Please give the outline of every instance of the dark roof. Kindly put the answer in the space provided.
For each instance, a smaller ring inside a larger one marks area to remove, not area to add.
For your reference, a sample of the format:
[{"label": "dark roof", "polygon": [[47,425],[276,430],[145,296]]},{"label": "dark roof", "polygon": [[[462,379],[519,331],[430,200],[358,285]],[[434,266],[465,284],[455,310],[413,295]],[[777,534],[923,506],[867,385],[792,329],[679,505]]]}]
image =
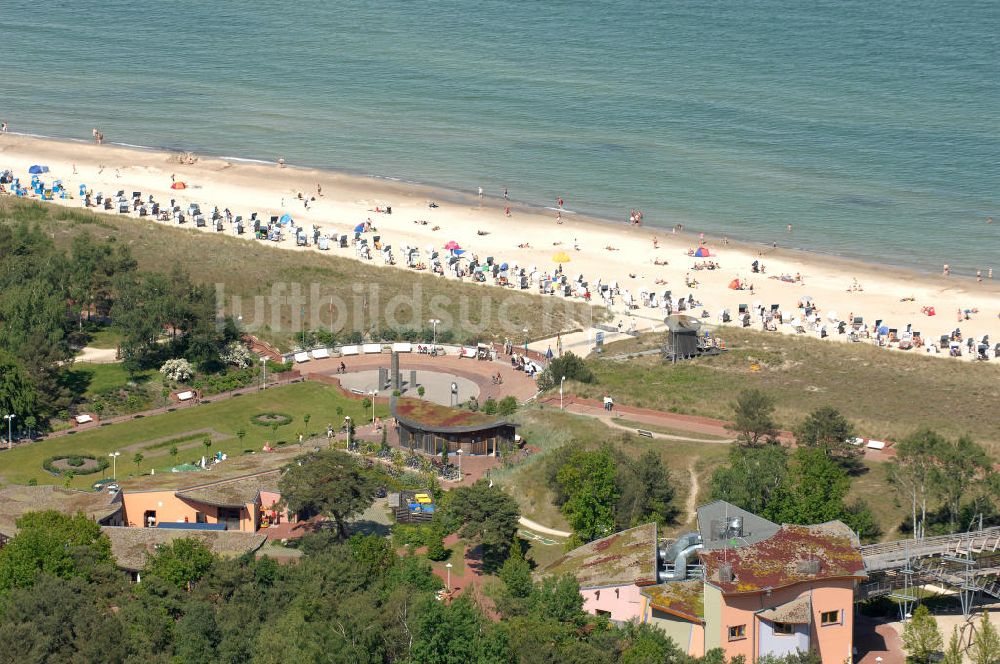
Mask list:
[{"label": "dark roof", "polygon": [[155,551],[158,545],[168,544],[177,539],[185,538],[198,540],[218,556],[233,557],[257,551],[266,541],[266,535],[237,531],[195,531],[153,528],[121,527],[103,527],[101,531],[109,537],[111,544],[111,550],[119,567],[131,571],[138,571],[144,569],[148,555]]},{"label": "dark roof", "polygon": [[[725,594],[749,593],[789,586],[796,583],[821,579],[866,576],[857,536],[842,522],[833,521],[813,526],[784,525],[770,538],[749,545],[700,551],[699,555],[705,568],[705,581],[717,587]],[[727,573],[731,566],[731,575]]]},{"label": "dark roof", "polygon": [[219,481],[178,491],[174,494],[179,497],[201,503],[218,507],[241,508],[248,504],[256,501],[260,491],[265,490],[277,491],[277,483],[283,471],[279,469],[231,479]]},{"label": "dark roof", "polygon": [[673,333],[696,334],[702,325],[699,319],[692,316],[681,314],[673,314],[666,317],[664,321],[669,331]]},{"label": "dark roof", "polygon": [[408,398],[396,398],[391,402],[392,415],[403,424],[413,428],[429,431],[447,433],[464,433],[505,426],[514,426],[502,417],[476,412],[463,408],[455,408],[443,406],[425,400]]},{"label": "dark roof", "polygon": [[658,610],[689,620],[704,623],[704,583],[698,580],[669,582],[645,587],[640,592],[649,599],[651,608]]},{"label": "dark roof", "polygon": [[[779,525],[722,500],[718,500],[700,506],[697,510],[697,518],[704,549],[709,550],[726,547],[742,546],[762,541],[774,535],[780,529]],[[721,534],[728,521],[735,518],[742,519],[742,532],[739,538]]]},{"label": "dark roof", "polygon": [[654,522],[617,533],[608,537],[591,542],[566,553],[543,570],[547,574],[560,575],[569,573],[576,577],[583,589],[631,584],[648,585],[656,582],[656,557],[657,527]]},{"label": "dark roof", "polygon": [[11,537],[17,533],[16,520],[27,512],[54,510],[71,515],[80,512],[94,520],[100,522],[112,516],[121,510],[120,498],[105,491],[80,491],[48,485],[33,486],[13,484],[0,488],[0,534]]}]

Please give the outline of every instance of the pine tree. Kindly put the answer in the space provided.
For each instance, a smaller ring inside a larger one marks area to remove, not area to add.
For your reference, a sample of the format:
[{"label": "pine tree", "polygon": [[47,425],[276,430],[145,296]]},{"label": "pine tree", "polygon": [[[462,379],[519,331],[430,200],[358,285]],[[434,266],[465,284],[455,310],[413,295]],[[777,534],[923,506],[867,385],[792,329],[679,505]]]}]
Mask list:
[{"label": "pine tree", "polygon": [[963,664],[963,658],[960,646],[960,639],[957,626],[955,626],[942,659],[942,664]]}]

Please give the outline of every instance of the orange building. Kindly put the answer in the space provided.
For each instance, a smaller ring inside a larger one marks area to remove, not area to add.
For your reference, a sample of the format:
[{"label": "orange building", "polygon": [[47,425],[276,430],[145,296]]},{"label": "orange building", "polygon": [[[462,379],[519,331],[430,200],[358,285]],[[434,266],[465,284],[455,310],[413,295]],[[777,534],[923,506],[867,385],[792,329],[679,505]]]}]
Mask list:
[{"label": "orange building", "polygon": [[698,656],[720,647],[729,658],[742,654],[750,664],[762,656],[814,651],[829,664],[849,662],[853,654],[853,607],[856,584],[866,576],[857,536],[839,520],[812,526],[778,525],[724,502],[719,501],[698,508],[698,530],[658,546],[655,525],[634,528],[580,547],[546,568],[546,573],[574,573],[580,582],[585,610],[604,614],[616,621],[633,620],[657,625],[692,656]]},{"label": "orange building", "polygon": [[[179,489],[123,490],[122,495],[124,524],[131,527],[157,527],[162,524],[177,523],[192,523],[223,524],[228,531],[257,532],[264,520],[273,518],[280,496],[276,487],[282,470],[270,470],[262,472]],[[287,514],[281,513],[277,516],[282,520],[287,519]]]}]

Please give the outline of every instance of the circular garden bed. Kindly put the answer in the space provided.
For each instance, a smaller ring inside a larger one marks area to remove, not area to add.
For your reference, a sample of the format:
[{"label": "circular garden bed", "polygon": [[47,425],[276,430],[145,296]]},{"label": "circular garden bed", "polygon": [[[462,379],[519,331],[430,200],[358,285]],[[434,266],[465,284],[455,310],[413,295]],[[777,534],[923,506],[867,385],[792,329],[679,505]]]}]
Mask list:
[{"label": "circular garden bed", "polygon": [[250,420],[255,425],[266,427],[270,427],[275,425],[280,426],[284,426],[290,424],[293,420],[292,416],[285,413],[275,412],[259,413],[251,417]]},{"label": "circular garden bed", "polygon": [[98,458],[91,455],[81,454],[49,457],[43,461],[43,467],[46,471],[58,475],[63,475],[69,473],[76,475],[86,475],[99,472],[109,467],[110,463],[106,458]]}]

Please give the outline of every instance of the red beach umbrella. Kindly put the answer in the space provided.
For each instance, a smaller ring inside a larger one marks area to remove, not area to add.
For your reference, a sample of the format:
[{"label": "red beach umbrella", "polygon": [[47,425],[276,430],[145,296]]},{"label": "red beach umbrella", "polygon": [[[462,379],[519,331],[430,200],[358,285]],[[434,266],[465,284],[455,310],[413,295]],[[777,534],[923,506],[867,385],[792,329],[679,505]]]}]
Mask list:
[{"label": "red beach umbrella", "polygon": [[171,189],[177,190],[181,190],[186,189],[186,185],[185,183],[180,181],[176,181],[171,185]]}]

